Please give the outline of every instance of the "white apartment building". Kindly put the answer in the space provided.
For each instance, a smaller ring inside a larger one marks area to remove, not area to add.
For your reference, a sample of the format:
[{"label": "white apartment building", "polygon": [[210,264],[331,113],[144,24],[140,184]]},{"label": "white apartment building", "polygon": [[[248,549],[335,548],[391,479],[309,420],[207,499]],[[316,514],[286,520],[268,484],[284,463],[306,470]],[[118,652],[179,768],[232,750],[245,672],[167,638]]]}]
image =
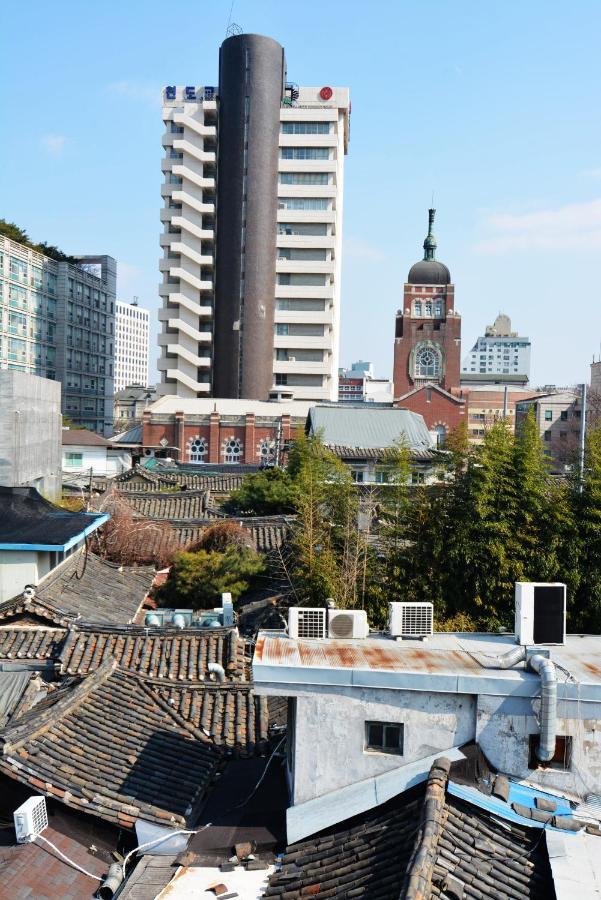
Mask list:
[{"label": "white apartment building", "polygon": [[214,295],[215,211],[217,105],[213,88],[186,88],[165,88],[163,112],[164,125],[163,146],[165,153],[162,163],[164,179],[161,191],[164,205],[161,214],[163,229],[160,240],[164,252],[159,266],[163,276],[159,289],[163,305],[158,315],[163,329],[159,336],[160,356],[158,367],[161,374],[161,393],[185,397],[208,396],[211,390],[212,342]]},{"label": "white apartment building", "polygon": [[338,388],[343,172],[349,137],[349,92],[347,88],[299,87],[287,81],[283,48],[271,39],[256,35],[239,35],[227,39],[221,47],[219,87],[166,87],[163,102],[164,135],[161,284],[160,393],[189,397],[216,396],[267,400],[272,392],[285,393],[299,400],[337,400]]},{"label": "white apartment building", "polygon": [[468,376],[474,374],[499,375],[502,381],[503,375],[524,376],[524,381],[528,381],[530,376],[530,365],[531,343],[528,337],[520,337],[516,332],[511,332],[511,320],[507,315],[499,314],[495,320],[494,324],[486,328],[484,336],[479,337],[469,353],[463,359],[461,374]]},{"label": "white apartment building", "polygon": [[136,302],[128,303],[116,301],[114,387],[115,393],[130,385],[148,386],[149,368],[149,311],[138,306]]},{"label": "white apartment building", "polygon": [[349,91],[345,88],[301,88],[296,106],[281,107],[280,153],[278,179],[278,214],[274,357],[274,386],[287,388],[296,399],[337,400],[340,332],[342,228],[344,159],[348,147],[349,129]]}]

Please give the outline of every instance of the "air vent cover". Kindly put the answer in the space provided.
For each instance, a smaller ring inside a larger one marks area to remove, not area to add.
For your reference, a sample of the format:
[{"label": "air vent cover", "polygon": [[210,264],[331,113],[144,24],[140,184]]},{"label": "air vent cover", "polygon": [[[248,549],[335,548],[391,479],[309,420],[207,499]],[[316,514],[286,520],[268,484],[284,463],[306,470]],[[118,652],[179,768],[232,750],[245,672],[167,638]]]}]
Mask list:
[{"label": "air vent cover", "polygon": [[288,626],[289,636],[293,638],[318,639],[326,637],[326,608],[292,607],[289,609]]},{"label": "air vent cover", "polygon": [[433,634],[433,605],[429,602],[394,602],[389,604],[389,626],[391,635],[395,637],[424,637]]}]

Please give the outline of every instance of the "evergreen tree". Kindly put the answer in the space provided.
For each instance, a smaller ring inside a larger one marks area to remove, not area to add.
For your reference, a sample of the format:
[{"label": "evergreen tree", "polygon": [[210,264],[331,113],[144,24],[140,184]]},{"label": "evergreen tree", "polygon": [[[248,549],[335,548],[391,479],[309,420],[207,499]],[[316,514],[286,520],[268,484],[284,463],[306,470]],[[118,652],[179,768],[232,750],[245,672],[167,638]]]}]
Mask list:
[{"label": "evergreen tree", "polygon": [[303,434],[296,441],[290,453],[288,471],[294,481],[297,491],[297,519],[293,529],[291,541],[293,559],[292,568],[293,579],[305,605],[321,605],[329,596],[342,601],[346,592],[340,580],[340,552],[343,539],[341,530],[346,531],[349,513],[346,507],[350,494],[351,478],[349,470],[324,446],[320,436]]},{"label": "evergreen tree", "polygon": [[601,428],[598,427],[588,433],[585,451],[583,478],[575,477],[571,484],[571,497],[574,510],[577,535],[578,561],[578,582],[573,610],[573,626],[585,631],[597,633],[601,630]]}]

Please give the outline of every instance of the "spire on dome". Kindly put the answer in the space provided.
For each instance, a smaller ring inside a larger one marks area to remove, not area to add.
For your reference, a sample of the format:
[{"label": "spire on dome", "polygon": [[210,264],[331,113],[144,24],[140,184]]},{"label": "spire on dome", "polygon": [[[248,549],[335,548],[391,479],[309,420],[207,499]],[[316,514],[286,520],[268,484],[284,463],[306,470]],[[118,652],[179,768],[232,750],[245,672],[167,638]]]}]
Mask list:
[{"label": "spire on dome", "polygon": [[423,260],[434,260],[437,243],[433,231],[434,221],[436,210],[431,208],[429,210],[429,226],[428,233],[423,243],[424,253]]}]

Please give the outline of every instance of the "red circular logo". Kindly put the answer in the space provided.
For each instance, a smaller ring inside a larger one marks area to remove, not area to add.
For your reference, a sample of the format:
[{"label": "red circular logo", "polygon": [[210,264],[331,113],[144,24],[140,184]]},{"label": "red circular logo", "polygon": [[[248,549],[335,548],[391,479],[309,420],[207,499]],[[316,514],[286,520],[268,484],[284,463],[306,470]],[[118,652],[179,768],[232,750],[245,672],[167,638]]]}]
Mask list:
[{"label": "red circular logo", "polygon": [[323,86],[319,93],[320,98],[324,100],[328,100],[332,98],[333,92],[332,88],[328,86]]}]

